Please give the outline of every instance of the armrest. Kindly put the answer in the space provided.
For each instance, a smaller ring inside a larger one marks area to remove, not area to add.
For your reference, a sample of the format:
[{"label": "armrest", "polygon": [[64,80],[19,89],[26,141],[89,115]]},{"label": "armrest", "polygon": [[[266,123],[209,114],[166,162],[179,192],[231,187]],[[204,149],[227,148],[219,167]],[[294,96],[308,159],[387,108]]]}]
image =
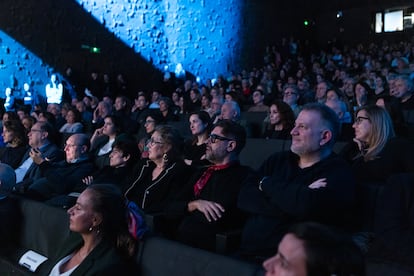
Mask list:
[{"label": "armrest", "polygon": [[233,229],[225,232],[217,233],[216,236],[216,253],[222,254],[226,254],[233,251],[239,247],[241,239],[242,230],[241,228],[239,229]]}]

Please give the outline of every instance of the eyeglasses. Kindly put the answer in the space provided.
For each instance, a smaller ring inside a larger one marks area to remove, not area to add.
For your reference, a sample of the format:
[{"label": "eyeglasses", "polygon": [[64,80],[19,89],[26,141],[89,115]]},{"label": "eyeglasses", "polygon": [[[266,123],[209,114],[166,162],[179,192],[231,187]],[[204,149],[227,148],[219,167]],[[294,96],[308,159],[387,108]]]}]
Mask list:
[{"label": "eyeglasses", "polygon": [[31,129],[30,132],[44,132],[42,130],[38,129]]},{"label": "eyeglasses", "polygon": [[284,92],[284,95],[297,95],[297,93],[288,91]]},{"label": "eyeglasses", "polygon": [[146,124],[154,123],[156,121],[154,120],[146,120],[145,123]]},{"label": "eyeglasses", "polygon": [[355,119],[355,123],[358,124],[362,123],[363,120],[368,120],[369,121],[371,120],[367,117],[359,116]]},{"label": "eyeglasses", "polygon": [[80,146],[82,145],[70,144],[66,144],[65,142],[64,146],[65,148],[68,147],[75,147]]},{"label": "eyeglasses", "polygon": [[152,145],[152,146],[156,144],[160,144],[158,145],[166,144],[164,142],[156,141],[152,138],[151,137],[148,141],[148,144]]},{"label": "eyeglasses", "polygon": [[211,142],[212,143],[216,143],[217,140],[224,141],[229,141],[234,140],[236,139],[229,138],[214,134],[211,134],[210,133],[209,138]]}]

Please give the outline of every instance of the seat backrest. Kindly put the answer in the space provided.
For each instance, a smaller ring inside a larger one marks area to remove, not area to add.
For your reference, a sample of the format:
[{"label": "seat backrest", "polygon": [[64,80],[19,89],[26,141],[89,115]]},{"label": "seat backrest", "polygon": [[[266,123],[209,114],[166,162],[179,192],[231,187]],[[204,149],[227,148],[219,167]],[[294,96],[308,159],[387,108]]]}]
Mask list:
[{"label": "seat backrest", "polygon": [[248,166],[256,170],[263,162],[265,160],[272,154],[278,152],[289,150],[291,144],[290,140],[273,139],[251,138],[246,139],[246,144],[240,155],[240,160],[241,164]]},{"label": "seat backrest", "polygon": [[20,236],[20,247],[23,249],[31,250],[48,257],[54,257],[56,253],[61,247],[62,243],[67,239],[69,235],[68,216],[65,210],[50,206],[43,203],[25,199],[20,199],[19,203],[22,213],[23,218]]},{"label": "seat backrest", "polygon": [[260,267],[234,259],[191,247],[172,241],[157,237],[151,237],[144,242],[142,252],[139,256],[139,260],[141,271],[140,275],[145,276],[160,276],[164,275],[173,276],[191,275],[206,276],[235,275],[242,276],[255,275]]}]

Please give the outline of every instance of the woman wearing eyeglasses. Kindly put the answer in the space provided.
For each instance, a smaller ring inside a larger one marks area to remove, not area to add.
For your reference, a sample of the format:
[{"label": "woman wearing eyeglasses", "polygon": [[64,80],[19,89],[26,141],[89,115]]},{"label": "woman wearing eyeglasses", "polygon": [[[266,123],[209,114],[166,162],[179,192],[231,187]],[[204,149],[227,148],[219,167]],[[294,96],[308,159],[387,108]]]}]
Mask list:
[{"label": "woman wearing eyeglasses", "polygon": [[376,199],[380,189],[384,186],[388,178],[393,174],[407,172],[414,172],[414,150],[413,145],[403,138],[396,138],[391,119],[385,108],[373,105],[369,105],[361,108],[356,111],[355,121],[353,127],[355,131],[355,135],[353,141],[344,148],[341,153],[351,164],[358,184],[357,188],[358,208],[358,214],[362,216],[361,222],[364,229],[371,231],[373,226],[373,220],[376,210]]},{"label": "woman wearing eyeglasses", "polygon": [[147,213],[159,213],[166,212],[172,205],[177,194],[181,192],[182,186],[186,183],[192,171],[184,162],[182,158],[182,139],[177,129],[167,125],[161,125],[156,127],[147,144],[148,148],[148,159],[144,159],[134,168],[133,177],[126,191],[125,195],[128,199],[133,201]]}]

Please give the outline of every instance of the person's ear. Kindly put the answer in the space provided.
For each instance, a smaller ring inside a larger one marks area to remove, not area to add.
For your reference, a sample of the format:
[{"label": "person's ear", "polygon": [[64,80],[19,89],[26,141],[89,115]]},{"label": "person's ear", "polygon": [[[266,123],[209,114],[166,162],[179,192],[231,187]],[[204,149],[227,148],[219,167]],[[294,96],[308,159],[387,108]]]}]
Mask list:
[{"label": "person's ear", "polygon": [[102,219],[102,214],[96,213],[95,212],[93,219],[93,221],[92,222],[94,227],[98,226],[102,223],[103,217]]},{"label": "person's ear", "polygon": [[227,147],[227,151],[230,152],[234,151],[237,145],[237,142],[235,140],[231,140],[230,142],[229,140]]},{"label": "person's ear", "polygon": [[330,142],[332,139],[332,132],[329,130],[323,130],[321,135],[320,146],[323,146]]},{"label": "person's ear", "polygon": [[127,156],[123,156],[124,161],[127,162],[131,157],[131,155],[129,154],[125,155]]}]

